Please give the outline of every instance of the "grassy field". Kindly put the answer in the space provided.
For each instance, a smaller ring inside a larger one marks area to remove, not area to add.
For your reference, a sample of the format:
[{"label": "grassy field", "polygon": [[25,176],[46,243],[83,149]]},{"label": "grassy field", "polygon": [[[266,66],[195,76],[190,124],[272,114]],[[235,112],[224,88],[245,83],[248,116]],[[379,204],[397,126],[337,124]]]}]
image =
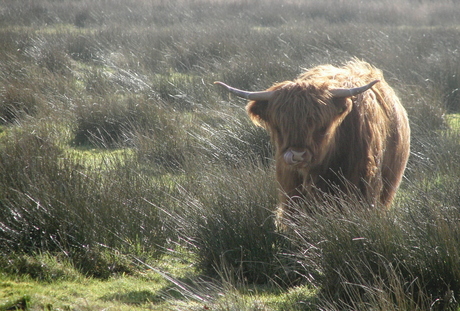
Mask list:
[{"label": "grassy field", "polygon": [[[5,0],[0,6],[0,310],[394,310],[458,310],[460,279],[460,9],[456,0],[311,1],[127,0],[59,0],[25,1]],[[320,215],[300,215],[288,234],[277,232],[272,218],[277,196],[272,149],[267,133],[249,122],[242,100],[230,96],[212,84],[216,79],[249,90],[265,89],[275,82],[292,79],[306,68],[326,63],[340,65],[356,57],[367,61],[380,68],[408,111],[412,130],[411,155],[402,186],[391,211],[383,213],[357,202],[349,203],[342,214],[335,213],[327,202],[311,202],[326,211]]]}]

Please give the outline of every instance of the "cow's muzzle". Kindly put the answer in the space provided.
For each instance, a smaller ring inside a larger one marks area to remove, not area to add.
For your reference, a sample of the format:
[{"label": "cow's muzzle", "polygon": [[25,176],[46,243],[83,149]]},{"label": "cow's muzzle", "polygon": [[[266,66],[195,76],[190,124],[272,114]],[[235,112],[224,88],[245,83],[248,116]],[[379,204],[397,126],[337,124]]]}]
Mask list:
[{"label": "cow's muzzle", "polygon": [[295,165],[301,163],[308,163],[311,159],[311,154],[307,150],[301,151],[297,151],[290,149],[289,150],[285,152],[283,157],[284,157],[285,162],[289,165]]}]

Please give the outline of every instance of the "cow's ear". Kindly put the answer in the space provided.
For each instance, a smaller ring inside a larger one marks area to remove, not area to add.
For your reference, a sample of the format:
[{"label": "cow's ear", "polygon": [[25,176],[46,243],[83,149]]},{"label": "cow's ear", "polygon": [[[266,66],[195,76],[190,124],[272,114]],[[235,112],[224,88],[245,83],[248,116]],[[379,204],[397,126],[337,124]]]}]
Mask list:
[{"label": "cow's ear", "polygon": [[250,101],[246,107],[247,112],[249,116],[254,123],[259,126],[265,127],[266,124],[268,120],[268,116],[267,112],[268,106],[268,101]]},{"label": "cow's ear", "polygon": [[337,110],[338,114],[340,115],[350,111],[352,104],[352,102],[350,98],[346,97],[333,97],[332,101]]}]

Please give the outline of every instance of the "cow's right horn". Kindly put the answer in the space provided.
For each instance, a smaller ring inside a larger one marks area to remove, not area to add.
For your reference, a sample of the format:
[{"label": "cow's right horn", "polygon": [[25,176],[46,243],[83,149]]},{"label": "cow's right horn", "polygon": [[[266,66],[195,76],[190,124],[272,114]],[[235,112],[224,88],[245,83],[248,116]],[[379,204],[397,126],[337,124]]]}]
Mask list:
[{"label": "cow's right horn", "polygon": [[250,100],[259,101],[267,101],[271,99],[274,93],[274,91],[268,91],[252,92],[240,90],[227,85],[225,83],[218,81],[217,81],[213,84],[217,84],[222,86],[227,89],[228,92],[232,93],[237,96],[243,98]]},{"label": "cow's right horn", "polygon": [[348,97],[355,96],[364,92],[369,89],[375,84],[381,80],[374,80],[368,84],[360,87],[353,88],[335,89],[331,89],[330,92],[334,97]]}]

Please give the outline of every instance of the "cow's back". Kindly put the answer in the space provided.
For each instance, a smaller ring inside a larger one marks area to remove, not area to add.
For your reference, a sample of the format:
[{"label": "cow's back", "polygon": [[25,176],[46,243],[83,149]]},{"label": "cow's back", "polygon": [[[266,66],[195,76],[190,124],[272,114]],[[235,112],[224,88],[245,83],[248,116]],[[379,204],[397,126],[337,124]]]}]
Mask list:
[{"label": "cow's back", "polygon": [[[373,88],[353,98],[353,107],[351,111],[343,121],[337,133],[335,155],[331,158],[329,163],[324,163],[324,170],[317,183],[318,187],[326,189],[329,193],[331,188],[337,189],[336,184],[341,185],[340,190],[349,191],[351,183],[358,191],[372,203],[381,204],[388,207],[392,202],[399,186],[409,157],[410,141],[410,133],[409,124],[406,112],[392,88],[386,82],[381,71],[364,62],[354,61],[341,68],[328,66],[323,70],[309,72],[303,75],[303,79],[316,79],[321,75],[328,78],[332,87],[355,87],[364,85],[376,79],[381,80]],[[347,184],[340,182],[341,177]]]}]

